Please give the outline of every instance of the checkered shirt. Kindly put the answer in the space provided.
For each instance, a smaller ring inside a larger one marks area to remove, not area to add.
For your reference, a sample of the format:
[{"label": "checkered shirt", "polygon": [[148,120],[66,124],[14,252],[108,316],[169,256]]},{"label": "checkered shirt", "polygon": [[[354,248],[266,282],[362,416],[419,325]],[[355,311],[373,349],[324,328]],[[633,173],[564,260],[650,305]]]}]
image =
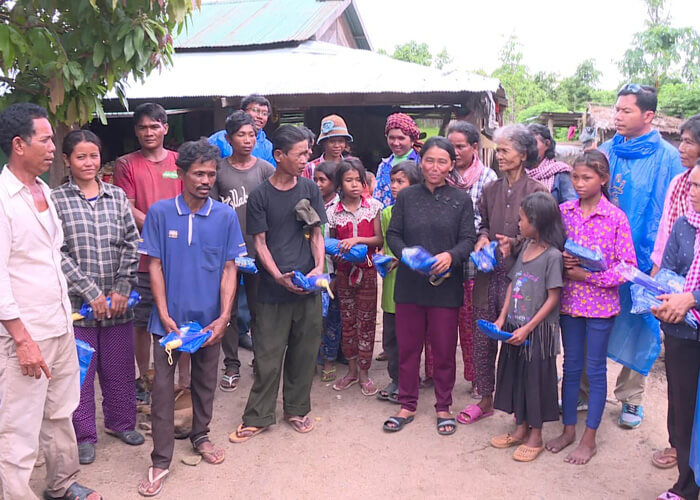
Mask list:
[{"label": "checkered shirt", "polygon": [[[115,186],[99,181],[99,193],[96,201],[90,203],[72,179],[52,191],[51,196],[62,224],[65,237],[62,249],[62,269],[67,280],[72,308],[76,313],[83,304],[91,302],[102,294],[108,296],[112,291],[128,297],[136,282],[138,259],[137,249],[139,236],[129,203],[123,190]],[[101,326],[111,326],[133,320],[133,312],[129,309],[123,317],[101,320]],[[92,327],[98,322],[81,320],[73,323],[77,326]]]}]

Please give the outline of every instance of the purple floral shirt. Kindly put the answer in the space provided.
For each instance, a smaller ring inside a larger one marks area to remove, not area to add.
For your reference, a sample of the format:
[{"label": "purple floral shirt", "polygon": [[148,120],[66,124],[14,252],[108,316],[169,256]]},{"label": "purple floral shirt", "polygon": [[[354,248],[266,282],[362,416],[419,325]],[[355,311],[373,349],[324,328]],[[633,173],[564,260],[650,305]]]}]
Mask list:
[{"label": "purple floral shirt", "polygon": [[565,279],[561,299],[561,313],[577,317],[596,318],[610,318],[620,313],[620,302],[618,287],[626,281],[613,268],[622,261],[637,266],[637,261],[629,223],[626,215],[603,196],[594,211],[586,217],[582,213],[579,200],[571,200],[560,205],[561,214],[568,238],[588,248],[600,247],[609,269],[601,272],[590,273],[584,282]]}]

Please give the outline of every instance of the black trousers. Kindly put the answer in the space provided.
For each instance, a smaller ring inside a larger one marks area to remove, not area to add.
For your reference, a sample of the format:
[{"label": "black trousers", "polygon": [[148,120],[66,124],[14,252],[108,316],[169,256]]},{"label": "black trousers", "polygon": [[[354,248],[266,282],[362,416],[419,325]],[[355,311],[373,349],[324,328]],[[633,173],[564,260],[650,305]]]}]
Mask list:
[{"label": "black trousers", "polygon": [[388,362],[387,365],[387,370],[390,377],[394,383],[398,384],[399,374],[399,363],[398,344],[396,334],[396,315],[392,313],[383,312],[383,323],[382,346]]},{"label": "black trousers", "polygon": [[699,489],[693,472],[689,465],[689,459],[692,430],[694,421],[698,383],[698,378],[700,374],[700,342],[693,340],[688,340],[666,335],[664,340],[666,352],[666,370],[668,385],[669,407],[669,422],[668,429],[671,441],[677,449],[679,478],[670,491],[688,500],[694,500],[698,498]]}]

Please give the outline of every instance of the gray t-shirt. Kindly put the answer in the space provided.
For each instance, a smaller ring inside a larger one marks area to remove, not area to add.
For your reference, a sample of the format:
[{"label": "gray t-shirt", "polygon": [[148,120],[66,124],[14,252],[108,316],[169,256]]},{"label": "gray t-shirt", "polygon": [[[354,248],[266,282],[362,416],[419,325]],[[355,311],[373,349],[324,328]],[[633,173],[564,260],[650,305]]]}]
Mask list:
[{"label": "gray t-shirt", "polygon": [[249,257],[255,258],[255,251],[253,243],[253,237],[246,232],[246,217],[248,197],[253,190],[273,174],[275,170],[271,164],[264,160],[258,158],[253,166],[246,170],[239,170],[231,166],[226,157],[219,162],[217,169],[217,177],[215,185],[209,194],[212,198],[234,208],[237,214],[248,252]]},{"label": "gray t-shirt", "polygon": [[[523,258],[525,250],[532,241],[527,241],[508,275],[513,285],[508,314],[508,322],[520,326],[529,322],[546,301],[549,289],[563,287],[563,256],[559,250],[551,246],[538,256],[530,261],[524,263]],[[557,306],[543,322],[558,324],[559,318],[559,309]]]}]

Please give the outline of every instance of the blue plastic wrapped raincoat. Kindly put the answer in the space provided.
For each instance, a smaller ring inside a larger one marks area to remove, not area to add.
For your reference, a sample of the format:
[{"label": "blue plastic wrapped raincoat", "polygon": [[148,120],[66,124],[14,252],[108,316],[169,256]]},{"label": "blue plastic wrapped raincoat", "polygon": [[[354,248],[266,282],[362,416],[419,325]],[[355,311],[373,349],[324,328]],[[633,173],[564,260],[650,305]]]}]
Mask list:
[{"label": "blue plastic wrapped raincoat", "polygon": [[[639,268],[643,272],[648,273],[652,267],[651,257],[668,187],[673,177],[684,172],[677,149],[662,138],[656,129],[646,134],[629,140],[618,134],[600,146],[600,150],[608,157],[610,164],[610,200],[625,212],[629,220]],[[616,320],[610,339],[608,353],[609,357],[645,375],[650,367],[648,359],[660,346],[659,322],[650,314],[632,315],[631,310],[630,283],[620,286],[621,311]],[[644,354],[645,360],[638,359],[633,353]],[[626,360],[619,356],[622,352],[627,353]]]}]

